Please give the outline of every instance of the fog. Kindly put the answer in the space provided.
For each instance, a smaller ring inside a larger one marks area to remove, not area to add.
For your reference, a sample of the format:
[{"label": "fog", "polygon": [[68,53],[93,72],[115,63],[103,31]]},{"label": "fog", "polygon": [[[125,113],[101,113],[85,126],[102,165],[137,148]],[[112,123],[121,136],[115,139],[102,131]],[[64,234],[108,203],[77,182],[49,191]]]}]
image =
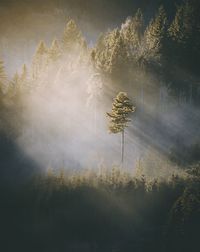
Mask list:
[{"label": "fog", "polygon": [[[42,171],[52,168],[56,170],[62,168],[69,170],[112,168],[114,166],[120,167],[121,163],[121,138],[120,134],[110,134],[108,131],[108,119],[105,112],[111,111],[113,99],[120,90],[117,86],[115,87],[93,69],[88,63],[86,58],[85,63],[78,64],[76,55],[71,55],[70,58],[65,58],[60,61],[58,65],[52,65],[49,70],[45,71],[49,74],[42,74],[39,80],[34,82],[35,87],[31,92],[22,97],[22,110],[20,118],[21,122],[20,129],[16,128],[17,134],[16,142],[20,149],[29,157],[37,163]],[[131,100],[136,107],[136,112],[131,115],[132,121],[125,133],[125,169],[134,172],[137,168],[138,162],[142,162],[145,169],[149,175],[154,176],[169,175],[177,171],[177,166],[170,161],[168,157],[172,148],[176,149],[179,144],[183,146],[190,146],[198,141],[197,136],[199,117],[198,110],[194,107],[187,104],[177,107],[177,101],[172,98],[164,86],[160,88],[160,82],[153,80],[152,76],[142,74],[140,81],[151,86],[151,90],[155,89],[162,93],[158,101],[155,102],[155,96],[145,87],[141,95],[141,88],[139,89],[127,86],[124,91],[128,93]]]},{"label": "fog", "polygon": [[[162,174],[174,173],[178,167],[169,159],[170,152],[181,145],[187,148],[199,141],[197,134],[200,116],[197,108],[192,104],[182,102],[182,106],[178,106],[179,100],[172,97],[167,88],[167,83],[164,83],[151,74],[134,70],[131,74],[133,81],[123,86],[114,85],[109,79],[96,72],[89,61],[88,55],[82,56],[83,62],[79,63],[81,52],[77,51],[61,58],[57,64],[53,64],[47,67],[38,79],[32,82],[33,89],[21,97],[21,109],[18,124],[14,128],[17,136],[14,140],[19,148],[23,152],[40,167],[41,171],[45,171],[50,168],[57,169],[100,169],[104,167],[110,168],[114,166],[120,166],[121,134],[108,134],[108,119],[105,114],[112,109],[112,101],[119,91],[126,91],[131,100],[136,107],[136,112],[131,115],[132,121],[125,133],[125,166],[127,170],[134,172],[137,168],[138,163],[141,159],[149,173],[158,173],[159,166],[163,167]],[[39,42],[39,37],[46,40],[48,46],[55,35],[60,39],[67,10],[57,9],[53,6],[55,16],[51,16],[47,10],[40,16],[38,10],[34,10],[28,24],[32,25],[28,33],[27,27],[18,34],[16,29],[12,34],[8,32],[6,36],[1,39],[3,53],[7,68],[8,74],[20,69],[22,62],[29,66],[30,74],[29,78],[31,79],[31,59],[35,49],[35,45]],[[117,25],[119,20],[108,21],[91,24],[81,17],[79,21],[80,27],[84,27],[83,31],[89,46],[88,51],[94,45],[96,39],[108,23],[107,29]],[[11,50],[5,53],[7,48],[17,48],[17,50]],[[3,11],[9,7],[5,4]],[[41,35],[45,28],[45,34]],[[19,37],[24,39],[24,43]],[[49,23],[50,17],[52,22]],[[29,39],[34,37],[34,40]]]}]

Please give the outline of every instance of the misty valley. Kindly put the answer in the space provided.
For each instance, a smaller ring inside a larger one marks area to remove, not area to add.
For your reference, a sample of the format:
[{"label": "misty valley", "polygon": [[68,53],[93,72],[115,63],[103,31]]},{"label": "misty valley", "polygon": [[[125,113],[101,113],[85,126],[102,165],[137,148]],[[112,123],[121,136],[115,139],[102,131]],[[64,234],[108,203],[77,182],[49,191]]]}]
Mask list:
[{"label": "misty valley", "polygon": [[[2,27],[6,24],[5,17],[1,19],[0,29],[2,34],[0,40],[0,227],[0,250],[7,252],[15,251],[46,252],[144,252],[148,251],[179,252],[190,251],[195,252],[199,250],[200,206],[200,76],[199,72],[200,60],[200,3],[195,0],[181,0],[169,6],[166,1],[157,1],[153,4],[135,1],[135,6],[130,15],[127,11],[130,1],[112,1],[106,5],[113,8],[112,18],[116,15],[122,15],[123,21],[108,22],[105,30],[100,31],[95,27],[97,20],[93,16],[102,5],[88,0],[83,4],[72,5],[72,1],[60,1],[44,0],[50,6],[36,11],[35,7],[41,4],[20,0],[18,5],[11,1],[9,6],[6,2],[0,3],[0,13],[9,10],[16,10],[16,30],[20,25],[20,12],[31,16],[27,19],[34,25],[37,21],[34,17],[37,13],[41,20],[40,26],[47,26],[48,18],[62,19],[62,13],[65,18],[65,25],[59,25],[57,36],[52,35],[59,22],[48,29],[44,36],[27,32],[25,28],[20,33],[21,45],[17,44],[17,33],[12,32],[12,42],[16,47],[16,55],[12,54],[5,42],[9,37]],[[94,24],[87,25],[89,18],[94,18]],[[84,14],[84,21],[80,19],[80,9]],[[103,26],[108,18],[98,21]],[[35,36],[35,40],[27,39],[27,36]],[[8,21],[7,32],[11,25]],[[102,9],[106,6],[103,0]],[[26,49],[31,45],[31,50]],[[88,13],[93,12],[92,17]]]}]

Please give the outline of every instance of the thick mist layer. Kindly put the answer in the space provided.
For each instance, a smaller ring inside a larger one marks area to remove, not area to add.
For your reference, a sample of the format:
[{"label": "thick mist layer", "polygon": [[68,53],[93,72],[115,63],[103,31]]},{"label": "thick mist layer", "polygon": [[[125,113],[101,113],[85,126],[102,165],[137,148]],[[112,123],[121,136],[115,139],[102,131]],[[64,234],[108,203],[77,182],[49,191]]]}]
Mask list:
[{"label": "thick mist layer", "polygon": [[[51,72],[57,73],[44,78],[38,87],[29,94],[22,98],[23,103],[22,118],[22,128],[18,137],[17,142],[20,148],[40,166],[43,171],[49,168],[58,169],[100,169],[104,167],[120,166],[121,137],[120,134],[109,134],[108,129],[108,119],[106,116],[106,112],[111,110],[112,104],[112,100],[118,91],[118,88],[111,90],[108,89],[109,83],[106,83],[103,77],[86,64],[70,68],[71,62],[67,59],[62,61],[62,65],[67,66],[55,69],[51,68]],[[173,100],[164,88],[162,92],[166,99],[166,103],[160,101],[156,104],[148,90],[143,90],[143,95],[138,95],[136,89],[133,95],[127,87],[126,91],[130,93],[132,102],[136,103],[137,111],[132,116],[132,121],[125,133],[125,166],[129,171],[136,171],[140,161],[149,176],[166,175],[175,172],[175,168],[169,160],[168,156],[172,147],[181,142],[181,143],[189,146],[197,141],[196,134],[198,127],[198,112],[192,107],[187,106],[175,109],[173,105],[170,107],[164,107],[169,103],[173,104]],[[150,77],[144,76],[142,78],[144,83],[151,81]],[[162,106],[158,115],[156,106]],[[154,88],[158,88],[159,83],[154,84]],[[134,97],[136,93],[138,98],[137,101]]]},{"label": "thick mist layer", "polygon": [[[106,115],[105,97],[103,97],[102,86],[100,76],[96,74],[85,65],[73,70],[65,68],[61,68],[57,70],[57,74],[51,78],[45,78],[45,83],[27,96],[22,98],[24,107],[22,117],[22,131],[17,140],[21,148],[36,161],[41,167],[48,168],[48,167],[59,168],[64,167],[69,169],[83,167],[91,167],[98,163],[105,158],[110,158],[103,154],[109,151],[109,155],[114,154],[113,149],[116,141],[108,134],[106,126]],[[66,60],[63,65],[70,65]]]}]

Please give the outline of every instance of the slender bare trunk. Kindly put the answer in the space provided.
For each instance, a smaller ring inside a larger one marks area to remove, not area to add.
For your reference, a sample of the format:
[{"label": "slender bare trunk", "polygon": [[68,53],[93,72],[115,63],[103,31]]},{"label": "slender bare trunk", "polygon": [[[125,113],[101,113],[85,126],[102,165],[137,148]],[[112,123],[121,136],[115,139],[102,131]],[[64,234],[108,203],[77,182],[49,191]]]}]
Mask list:
[{"label": "slender bare trunk", "polygon": [[121,164],[123,170],[124,164],[124,129],[122,132],[121,146]]},{"label": "slender bare trunk", "polygon": [[96,96],[95,98],[94,111],[94,130],[96,136],[97,133],[97,105]]}]

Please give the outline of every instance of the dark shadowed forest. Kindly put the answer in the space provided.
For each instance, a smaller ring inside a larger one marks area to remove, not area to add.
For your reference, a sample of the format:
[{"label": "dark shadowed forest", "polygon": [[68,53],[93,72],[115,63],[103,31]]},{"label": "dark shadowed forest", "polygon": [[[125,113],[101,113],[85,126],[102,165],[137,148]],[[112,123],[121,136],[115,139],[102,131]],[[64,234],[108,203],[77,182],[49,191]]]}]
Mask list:
[{"label": "dark shadowed forest", "polygon": [[82,1],[46,0],[41,3],[22,0],[16,1],[9,0],[0,3],[0,163],[0,238],[2,251],[59,252],[148,252],[152,251],[175,252],[198,251],[200,246],[199,238],[200,218],[200,74],[200,5],[197,0],[173,1],[102,1],[92,0]]}]

